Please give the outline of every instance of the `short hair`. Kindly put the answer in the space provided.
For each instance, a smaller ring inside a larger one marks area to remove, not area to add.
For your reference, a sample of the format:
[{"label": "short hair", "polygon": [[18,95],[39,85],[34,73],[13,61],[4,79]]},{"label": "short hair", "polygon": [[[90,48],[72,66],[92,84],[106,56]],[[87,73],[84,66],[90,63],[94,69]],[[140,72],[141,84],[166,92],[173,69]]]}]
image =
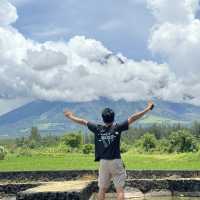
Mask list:
[{"label": "short hair", "polygon": [[114,120],[115,114],[113,110],[109,108],[104,108],[102,112],[102,116],[104,123],[112,123]]}]

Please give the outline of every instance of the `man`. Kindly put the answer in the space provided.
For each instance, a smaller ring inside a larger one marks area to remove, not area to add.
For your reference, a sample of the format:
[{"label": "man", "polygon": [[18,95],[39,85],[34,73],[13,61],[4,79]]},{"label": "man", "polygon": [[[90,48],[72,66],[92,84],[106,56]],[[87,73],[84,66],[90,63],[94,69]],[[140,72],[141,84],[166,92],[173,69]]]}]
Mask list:
[{"label": "man", "polygon": [[117,193],[117,200],[124,200],[124,188],[126,177],[126,171],[124,167],[121,159],[120,150],[120,140],[121,132],[128,130],[130,124],[141,118],[144,114],[153,109],[154,105],[152,101],[149,101],[147,107],[142,111],[131,115],[128,119],[121,123],[114,123],[115,114],[111,108],[105,108],[102,112],[102,117],[104,124],[102,125],[93,123],[81,118],[75,116],[72,112],[68,111],[64,111],[64,115],[71,120],[79,124],[87,126],[89,130],[95,134],[95,161],[100,161],[99,173],[98,182],[99,189],[98,198],[100,200],[105,200],[105,194],[110,184],[110,180],[112,179],[114,183]]}]

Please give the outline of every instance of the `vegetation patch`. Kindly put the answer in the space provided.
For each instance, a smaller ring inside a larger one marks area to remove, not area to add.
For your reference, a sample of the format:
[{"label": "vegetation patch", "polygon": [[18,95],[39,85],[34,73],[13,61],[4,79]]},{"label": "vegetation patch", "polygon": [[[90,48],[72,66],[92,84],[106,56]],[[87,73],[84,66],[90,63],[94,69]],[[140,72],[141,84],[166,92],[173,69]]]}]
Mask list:
[{"label": "vegetation patch", "polygon": [[[198,170],[200,167],[200,153],[199,149],[200,141],[200,122],[195,122],[190,127],[182,126],[179,124],[173,125],[163,124],[161,125],[157,124],[147,127],[138,127],[132,128],[128,131],[122,134],[121,149],[122,157],[127,169],[148,169],[185,170],[183,169]],[[41,136],[37,128],[38,127],[32,127],[29,136],[14,139],[0,140],[0,171],[45,170],[90,169],[98,169],[98,162],[94,162],[94,135],[91,133],[84,134],[81,132],[75,132],[65,133],[61,136],[56,136],[49,134],[45,136]]]}]

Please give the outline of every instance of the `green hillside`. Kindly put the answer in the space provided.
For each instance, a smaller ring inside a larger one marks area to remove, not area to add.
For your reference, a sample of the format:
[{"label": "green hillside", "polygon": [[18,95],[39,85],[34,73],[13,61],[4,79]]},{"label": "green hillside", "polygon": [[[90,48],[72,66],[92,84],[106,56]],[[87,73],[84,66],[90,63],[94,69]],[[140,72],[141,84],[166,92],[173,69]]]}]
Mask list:
[{"label": "green hillside", "polygon": [[[143,110],[146,106],[147,102],[145,101],[128,102],[124,100],[120,100],[116,101],[110,99],[104,98],[99,98],[101,99],[88,102],[59,102],[37,101],[32,102],[8,113],[0,117],[0,137],[14,137],[23,136],[29,133],[32,126],[37,126],[42,134],[44,135],[49,133],[58,135],[68,131],[80,130],[87,131],[82,126],[77,125],[70,122],[65,118],[62,111],[66,108],[72,111],[79,116],[98,123],[102,123],[101,116],[101,111],[106,107],[111,107],[115,111],[116,115],[116,121],[121,121],[126,119],[130,115],[136,112]],[[149,114],[145,117],[136,123],[145,126],[155,123],[179,123],[188,124],[196,120],[200,119],[200,107],[189,104],[169,102],[155,99],[155,109]]]}]

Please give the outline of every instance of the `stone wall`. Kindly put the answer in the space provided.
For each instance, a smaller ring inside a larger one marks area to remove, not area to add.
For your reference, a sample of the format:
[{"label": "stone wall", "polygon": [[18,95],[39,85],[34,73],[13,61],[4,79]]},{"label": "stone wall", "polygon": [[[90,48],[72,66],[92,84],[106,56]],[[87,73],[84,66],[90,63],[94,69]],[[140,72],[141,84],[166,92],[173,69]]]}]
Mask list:
[{"label": "stone wall", "polygon": [[162,178],[171,177],[173,176],[179,178],[189,178],[200,177],[200,170],[127,170],[128,179],[149,179]]},{"label": "stone wall", "polygon": [[21,191],[26,190],[30,188],[36,187],[40,185],[40,183],[9,183],[7,184],[0,184],[0,193],[9,194],[16,194]]},{"label": "stone wall", "polygon": [[9,172],[0,172],[0,182],[9,181],[15,182],[38,181],[57,181],[72,180],[76,180],[82,178],[80,177],[88,176],[92,176],[96,177],[97,175],[97,171],[93,170],[67,170],[65,171],[27,171]]},{"label": "stone wall", "polygon": [[[181,195],[188,196],[193,196],[200,197],[200,179],[181,179],[177,180],[163,179],[155,179],[157,180],[149,179],[130,179],[126,181],[125,191],[131,192],[134,196],[134,194],[139,192],[141,197],[148,196],[161,196],[166,195],[170,196],[172,195],[183,196]],[[17,193],[17,200],[46,200],[44,199],[53,200],[61,199],[66,200],[88,200],[90,196],[98,191],[97,181],[91,181],[91,184],[87,185],[83,190],[77,190],[71,191],[73,190],[59,192],[57,191],[47,191],[43,192],[39,191],[30,192],[29,190]],[[115,192],[114,185],[112,184],[107,192]]]},{"label": "stone wall", "polygon": [[[85,176],[90,176],[97,177],[99,171],[95,170],[66,170],[64,171],[30,171],[10,172],[0,172],[0,182],[6,181],[11,182],[15,181],[13,182],[40,181],[55,181],[72,180],[76,180],[81,178]],[[145,178],[152,179],[170,177],[172,176],[180,178],[187,178],[200,177],[200,171],[192,171],[188,170],[184,171],[178,171],[172,170],[174,171],[158,170],[127,170],[128,179],[143,179]]]}]

